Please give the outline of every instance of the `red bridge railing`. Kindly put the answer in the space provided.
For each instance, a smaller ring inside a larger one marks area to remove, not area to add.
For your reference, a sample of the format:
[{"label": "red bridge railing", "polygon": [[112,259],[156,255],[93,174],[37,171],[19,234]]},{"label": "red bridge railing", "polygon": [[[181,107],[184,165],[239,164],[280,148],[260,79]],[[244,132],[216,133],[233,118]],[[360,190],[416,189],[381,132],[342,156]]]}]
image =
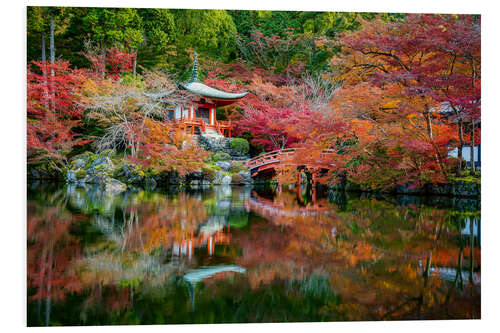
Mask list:
[{"label": "red bridge railing", "polygon": [[[284,161],[289,160],[295,155],[296,151],[304,149],[302,148],[287,148],[289,149],[277,150],[268,152],[247,160],[245,166],[249,169],[253,169],[265,165],[274,163],[278,164]],[[332,150],[325,150],[319,155],[320,161],[315,162],[325,162],[325,165],[328,165],[328,159],[332,156],[333,152]]]}]

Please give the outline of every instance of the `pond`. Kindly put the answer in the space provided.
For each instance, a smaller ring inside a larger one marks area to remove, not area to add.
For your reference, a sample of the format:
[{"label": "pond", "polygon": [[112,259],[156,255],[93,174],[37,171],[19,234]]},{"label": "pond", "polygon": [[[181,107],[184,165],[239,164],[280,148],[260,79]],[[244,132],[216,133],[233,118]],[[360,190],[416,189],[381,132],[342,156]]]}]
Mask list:
[{"label": "pond", "polygon": [[278,322],[480,318],[481,264],[480,202],[463,199],[351,195],[333,192],[312,193],[306,189],[292,190],[251,187],[220,187],[151,191],[137,190],[113,195],[91,188],[79,188],[65,185],[28,183],[27,260],[27,326],[64,325],[112,325],[137,324]]}]

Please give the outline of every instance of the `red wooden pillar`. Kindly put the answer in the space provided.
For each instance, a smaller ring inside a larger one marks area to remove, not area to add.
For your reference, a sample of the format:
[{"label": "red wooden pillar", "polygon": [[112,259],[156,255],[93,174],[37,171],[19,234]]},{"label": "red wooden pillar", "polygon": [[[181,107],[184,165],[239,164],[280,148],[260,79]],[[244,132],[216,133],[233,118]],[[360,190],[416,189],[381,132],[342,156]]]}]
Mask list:
[{"label": "red wooden pillar", "polygon": [[209,121],[211,126],[215,125],[215,119],[216,117],[215,110],[214,108],[210,108],[210,110]]}]

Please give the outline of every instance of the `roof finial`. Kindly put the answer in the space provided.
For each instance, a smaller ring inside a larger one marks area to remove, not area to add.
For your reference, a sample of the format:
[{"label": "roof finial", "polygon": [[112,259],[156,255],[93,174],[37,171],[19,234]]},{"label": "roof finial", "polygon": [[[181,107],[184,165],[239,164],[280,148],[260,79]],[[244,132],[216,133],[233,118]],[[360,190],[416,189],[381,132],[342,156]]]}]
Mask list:
[{"label": "roof finial", "polygon": [[193,67],[192,76],[189,82],[190,83],[195,82],[199,82],[197,71],[197,55],[196,51],[194,52]]}]

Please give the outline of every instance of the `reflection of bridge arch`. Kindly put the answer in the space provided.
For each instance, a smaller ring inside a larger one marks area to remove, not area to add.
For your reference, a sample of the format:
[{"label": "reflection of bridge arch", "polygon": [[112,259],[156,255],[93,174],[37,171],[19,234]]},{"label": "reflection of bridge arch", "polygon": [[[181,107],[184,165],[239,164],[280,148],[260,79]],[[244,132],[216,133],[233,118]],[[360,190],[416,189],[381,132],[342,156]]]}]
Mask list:
[{"label": "reflection of bridge arch", "polygon": [[267,152],[253,158],[249,159],[245,162],[245,166],[250,170],[252,178],[257,176],[257,175],[276,172],[280,167],[287,166],[303,167],[307,168],[313,165],[315,168],[326,169],[331,169],[334,165],[327,162],[333,154],[332,152],[327,150],[323,152],[315,159],[311,159],[309,166],[307,163],[299,165],[293,161],[297,151],[303,151],[303,148],[290,148],[288,149],[278,150]]},{"label": "reflection of bridge arch", "polygon": [[306,206],[302,206],[290,208],[286,207],[283,203],[278,203],[272,200],[261,197],[254,191],[252,191],[252,195],[245,203],[245,208],[256,212],[263,217],[289,217],[291,218],[301,216],[312,216],[320,214],[328,215],[332,211],[330,207],[316,203]]},{"label": "reflection of bridge arch", "polygon": [[243,267],[235,265],[219,265],[221,266],[202,267],[194,269],[187,271],[183,278],[187,282],[189,286],[190,302],[190,308],[191,312],[194,312],[195,300],[195,292],[196,286],[201,280],[208,279],[218,274],[231,272],[243,274],[246,273],[246,269]]}]

